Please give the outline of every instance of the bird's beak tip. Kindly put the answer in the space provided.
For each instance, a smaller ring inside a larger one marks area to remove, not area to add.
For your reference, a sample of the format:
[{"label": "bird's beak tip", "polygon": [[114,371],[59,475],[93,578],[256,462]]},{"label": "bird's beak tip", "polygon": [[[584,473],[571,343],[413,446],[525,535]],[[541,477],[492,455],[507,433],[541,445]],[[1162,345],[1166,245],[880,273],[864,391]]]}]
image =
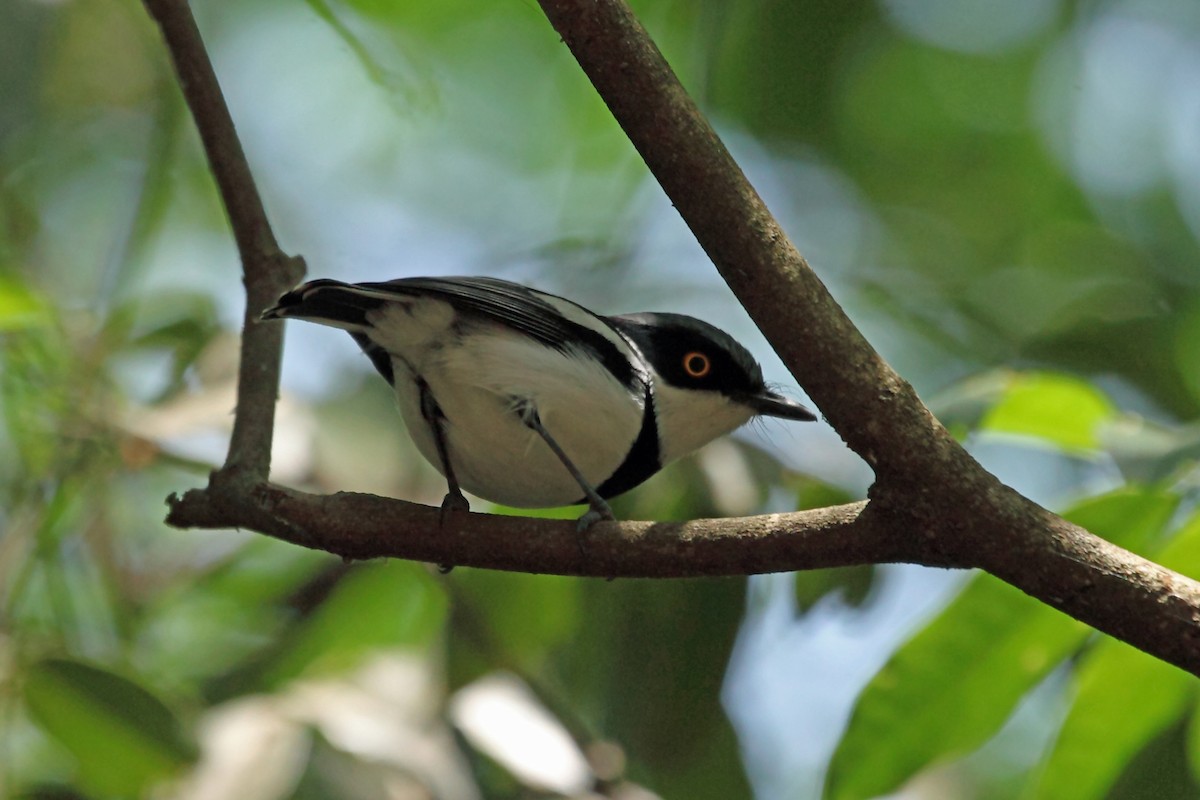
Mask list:
[{"label": "bird's beak tip", "polygon": [[816,421],[818,416],[805,406],[797,402],[772,393],[763,393],[752,398],[751,405],[755,412],[760,415],[798,421]]}]

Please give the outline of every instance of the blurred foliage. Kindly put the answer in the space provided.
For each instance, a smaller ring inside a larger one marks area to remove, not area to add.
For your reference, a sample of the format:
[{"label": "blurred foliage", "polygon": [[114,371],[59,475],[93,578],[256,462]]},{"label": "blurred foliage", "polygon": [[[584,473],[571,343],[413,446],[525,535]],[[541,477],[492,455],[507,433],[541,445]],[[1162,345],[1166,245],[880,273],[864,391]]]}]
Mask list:
[{"label": "blurred foliage", "polygon": [[[827,775],[830,798],[872,797],[893,791],[925,766],[976,748],[995,735],[1020,700],[1087,639],[1089,628],[988,575],[977,575],[954,601],[894,655],[863,692]],[[1144,551],[1149,542],[1160,536],[1178,506],[1178,498],[1170,493],[1147,490],[1122,490],[1086,502],[1066,512],[1065,517],[1122,546]],[[1120,652],[1139,655],[1190,682],[1188,675],[1111,640],[1104,643]],[[1094,697],[1088,708],[1111,706],[1113,699],[1128,696],[1128,689]],[[908,733],[892,746],[881,749],[877,743],[899,728]],[[1090,768],[1076,763],[1077,771],[1067,773],[1073,787]],[[1075,789],[1045,794],[1047,798],[1070,796]],[[1108,673],[1118,684],[1124,680],[1119,670]],[[1096,726],[1093,732],[1108,737],[1107,727]],[[957,665],[950,673],[945,665]]]},{"label": "blurred foliage", "polygon": [[[1200,730],[1195,679],[1092,631],[987,576],[974,576],[929,621],[903,616],[904,643],[876,623],[889,609],[889,567],[803,574],[774,594],[769,581],[588,581],[387,563],[353,564],[237,531],[180,533],[162,526],[162,498],[199,482],[222,457],[230,418],[241,288],[235,254],[204,159],[155,30],[136,0],[0,3],[0,699],[0,797],[515,798],[556,796],[786,798],[870,798],[905,788],[914,797],[1193,798],[1200,792]],[[1189,575],[1200,574],[1197,458],[1200,454],[1200,19],[1191,0],[807,3],[639,0],[635,8],[798,244],[871,339],[999,476],[1100,534]],[[314,0],[193,3],[273,221],[287,249],[304,254],[319,275],[375,280],[415,273],[490,273],[536,283],[608,311],[655,307],[708,314],[769,356],[534,3]],[[345,338],[296,328],[290,330],[273,477],[318,491],[360,490],[437,503],[444,488],[404,436],[386,389]],[[772,446],[727,440],[671,467],[614,505],[621,517],[672,519],[829,505],[862,497],[863,471],[826,430],[764,427]],[[794,638],[832,630],[830,648],[867,640],[864,661],[883,665],[864,686],[793,653]],[[857,701],[829,717],[813,697],[856,694]]]}]

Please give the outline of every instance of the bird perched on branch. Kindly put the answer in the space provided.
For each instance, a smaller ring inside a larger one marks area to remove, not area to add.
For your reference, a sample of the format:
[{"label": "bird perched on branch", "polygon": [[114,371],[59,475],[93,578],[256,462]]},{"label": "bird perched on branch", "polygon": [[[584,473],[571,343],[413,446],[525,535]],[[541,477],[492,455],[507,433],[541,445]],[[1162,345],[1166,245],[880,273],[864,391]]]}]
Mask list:
[{"label": "bird perched on branch", "polygon": [[403,419],[419,451],[448,481],[444,510],[467,510],[463,489],[490,501],[518,507],[548,507],[586,502],[591,507],[579,520],[580,531],[599,519],[613,519],[606,500],[637,486],[670,462],[735,429],[758,415],[805,421],[816,419],[809,409],[769,389],[753,356],[729,335],[702,320],[672,313],[637,313],[603,317],[572,301],[507,281],[484,277],[406,278],[383,282],[350,284],[328,279],[310,281],[283,295],[262,319],[300,319],[347,330],[395,391]]}]

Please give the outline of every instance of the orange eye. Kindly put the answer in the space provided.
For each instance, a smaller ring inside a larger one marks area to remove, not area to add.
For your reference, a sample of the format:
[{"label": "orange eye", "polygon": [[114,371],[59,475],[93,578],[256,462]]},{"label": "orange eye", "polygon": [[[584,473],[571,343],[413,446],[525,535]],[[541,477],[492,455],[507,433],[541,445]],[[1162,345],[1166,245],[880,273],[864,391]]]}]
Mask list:
[{"label": "orange eye", "polygon": [[697,351],[691,351],[683,357],[682,364],[685,371],[690,377],[697,378],[702,378],[708,375],[711,370],[711,362],[708,356],[701,352]]}]

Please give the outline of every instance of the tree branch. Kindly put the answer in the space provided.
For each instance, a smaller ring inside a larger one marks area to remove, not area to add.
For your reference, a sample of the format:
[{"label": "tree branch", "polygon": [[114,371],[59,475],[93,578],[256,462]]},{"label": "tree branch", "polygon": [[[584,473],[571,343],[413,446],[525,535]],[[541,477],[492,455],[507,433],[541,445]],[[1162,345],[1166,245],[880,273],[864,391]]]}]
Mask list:
[{"label": "tree branch", "polygon": [[302,259],[285,256],[277,244],[214,71],[186,0],[144,0],[144,5],[160,27],[191,114],[195,120],[209,164],[228,215],[240,255],[247,298],[240,355],[236,412],[229,451],[223,468],[211,476],[211,482],[236,481],[247,487],[268,478],[283,337],[282,325],[257,325],[260,313],[302,278],[306,270]]},{"label": "tree branch", "polygon": [[780,228],[624,0],[539,0],[542,8],[705,251],[786,364],[846,443],[876,470],[870,509],[889,522],[893,536],[919,540],[948,562],[981,567],[1039,599],[1091,625],[1200,675],[1200,584],[1102,540],[1056,516],[999,483],[950,436],[904,380],[868,344]]},{"label": "tree branch", "polygon": [[938,554],[921,551],[919,540],[897,537],[867,510],[866,502],[793,513],[682,522],[599,522],[580,537],[573,521],[451,512],[442,526],[440,509],[367,494],[313,495],[269,484],[256,487],[249,501],[239,492],[190,492],[182,498],[171,497],[168,523],[184,527],[247,527],[285,541],[355,559],[393,557],[442,564],[538,573],[603,577],[683,577],[739,575],[888,562],[909,562],[935,566],[966,566],[944,562]]},{"label": "tree branch", "polygon": [[782,231],[622,0],[540,0],[542,7],[727,282],[834,427],[877,472],[869,503],[792,514],[681,523],[599,523],[587,532],[583,557],[571,523],[453,513],[442,528],[437,510],[366,495],[311,496],[265,483],[278,364],[279,326],[254,324],[258,311],[299,278],[295,263],[279,254],[187,7],[181,0],[143,0],[163,29],[237,235],[249,296],[237,419],[229,459],[207,487],[170,500],[169,523],[182,527],[247,527],[285,540],[353,558],[389,556],[511,570],[614,577],[738,574],[897,561],[939,566],[980,567],[1066,613],[1196,674],[1200,674],[1200,584],[1121,549],[1061,519],[1004,486],[966,453],[858,332]]}]

